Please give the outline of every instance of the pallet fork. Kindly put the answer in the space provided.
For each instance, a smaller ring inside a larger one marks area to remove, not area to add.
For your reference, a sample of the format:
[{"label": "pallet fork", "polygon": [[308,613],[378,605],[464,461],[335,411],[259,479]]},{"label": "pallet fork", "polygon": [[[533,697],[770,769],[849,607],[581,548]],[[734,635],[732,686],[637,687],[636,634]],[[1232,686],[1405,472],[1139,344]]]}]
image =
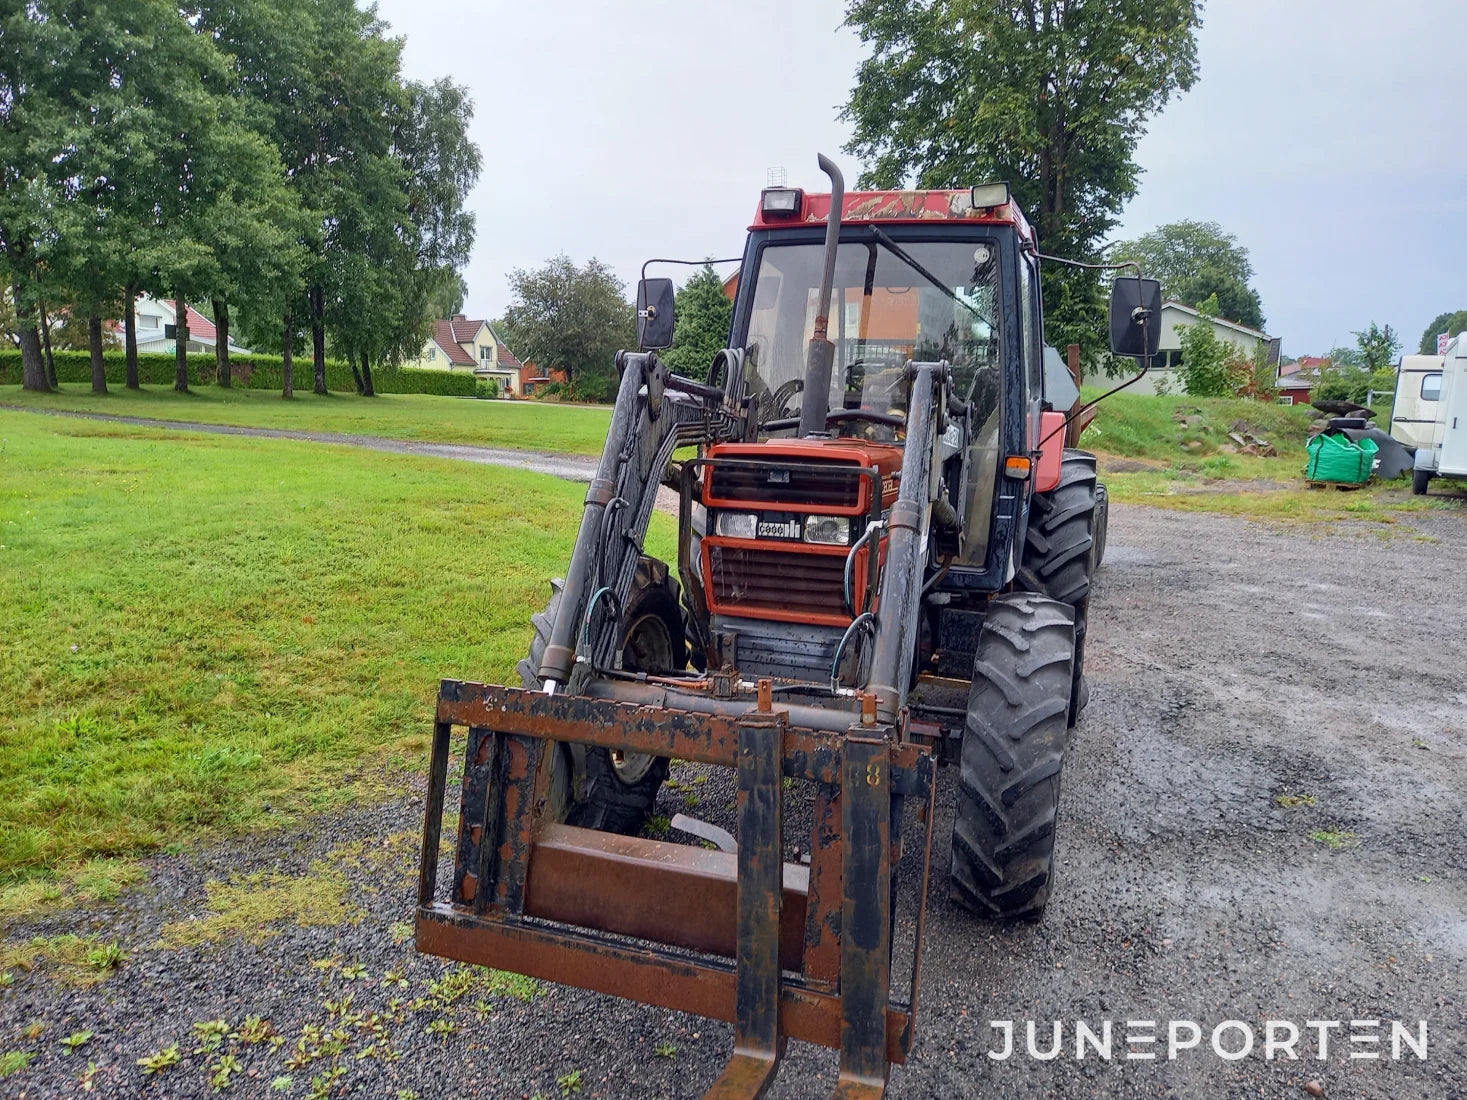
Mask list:
[{"label": "pallet fork", "polygon": [[[915,798],[923,828],[915,948],[919,953],[930,863],[934,759],[926,749],[903,739],[901,727],[878,721],[875,699],[867,695],[858,722],[843,730],[793,726],[789,710],[773,708],[769,681],[761,681],[756,703],[741,713],[711,713],[444,680],[437,707],[423,839],[416,930],[418,950],[731,1022],[736,1030],[733,1056],[706,1096],[718,1100],[761,1097],[772,1081],[789,1037],[840,1050],[840,1079],[832,1096],[846,1100],[883,1097],[891,1063],[903,1063],[912,1041],[921,956],[917,955],[906,1000],[892,999],[893,868],[905,800]],[[593,831],[551,822],[545,817],[552,741],[579,743],[730,767],[737,772],[738,854]],[[452,730],[455,725],[469,729],[457,848],[447,899],[438,898],[438,863]],[[813,783],[817,791],[808,865],[783,859],[781,794],[786,777]]]}]

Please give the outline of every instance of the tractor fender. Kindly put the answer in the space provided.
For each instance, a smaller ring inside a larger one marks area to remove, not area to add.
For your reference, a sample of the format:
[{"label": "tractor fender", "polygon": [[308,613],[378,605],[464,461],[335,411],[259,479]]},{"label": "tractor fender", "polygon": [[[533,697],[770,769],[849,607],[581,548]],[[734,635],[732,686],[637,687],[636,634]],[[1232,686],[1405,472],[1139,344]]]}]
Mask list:
[{"label": "tractor fender", "polygon": [[1034,491],[1041,493],[1048,492],[1057,487],[1060,481],[1065,438],[1064,430],[1065,413],[1058,411],[1046,411],[1041,414],[1040,446],[1034,476]]}]

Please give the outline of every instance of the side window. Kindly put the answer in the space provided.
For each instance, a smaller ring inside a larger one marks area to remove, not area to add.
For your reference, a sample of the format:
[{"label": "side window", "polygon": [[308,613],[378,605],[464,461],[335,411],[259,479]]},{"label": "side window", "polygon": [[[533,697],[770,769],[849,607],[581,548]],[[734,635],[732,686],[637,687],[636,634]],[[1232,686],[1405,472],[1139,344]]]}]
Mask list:
[{"label": "side window", "polygon": [[1423,376],[1420,394],[1423,401],[1439,401],[1443,377],[1441,373],[1434,373]]},{"label": "side window", "polygon": [[1034,303],[1034,273],[1031,260],[1022,254],[1019,259],[1019,281],[1021,328],[1021,347],[1025,365],[1030,399],[1036,399],[1042,394],[1043,380],[1042,356],[1039,351],[1038,318]]}]

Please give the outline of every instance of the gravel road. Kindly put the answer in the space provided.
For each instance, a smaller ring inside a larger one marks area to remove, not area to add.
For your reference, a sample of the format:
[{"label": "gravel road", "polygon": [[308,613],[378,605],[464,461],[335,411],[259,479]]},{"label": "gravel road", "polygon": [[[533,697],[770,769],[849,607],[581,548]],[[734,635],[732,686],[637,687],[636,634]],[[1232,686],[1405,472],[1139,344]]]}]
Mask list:
[{"label": "gravel road", "polygon": [[432,457],[530,470],[573,481],[588,482],[595,476],[597,457],[385,438],[376,436],[300,430],[260,428],[65,410],[40,409],[9,404],[0,404],[2,410],[194,432],[344,445],[391,453]]},{"label": "gravel road", "polygon": [[[1315,1081],[1326,1097],[1467,1097],[1467,631],[1467,512],[1418,513],[1391,526],[1280,526],[1117,505],[1090,616],[1091,703],[1072,739],[1064,780],[1056,896],[1042,922],[997,928],[960,913],[944,898],[953,775],[943,772],[917,1042],[909,1063],[892,1074],[893,1097],[1304,1097]],[[240,1066],[229,1095],[305,1097],[334,1065],[343,1070],[330,1094],[369,1097],[701,1097],[731,1048],[729,1027],[562,988],[541,988],[528,1003],[483,981],[453,1000],[444,965],[418,957],[392,931],[410,915],[417,783],[397,798],[299,831],[244,838],[195,854],[150,859],[146,884],[112,905],[72,911],[7,930],[10,938],[70,931],[121,939],[131,956],[108,980],[87,990],[64,987],[39,966],[0,991],[0,1050],[38,1052],[30,1069],[0,1080],[0,1096],[32,1098],[81,1095],[90,1061],[94,1096],[206,1097],[217,1054],[195,1054],[194,1022],[262,1015],[284,1038],[283,1046],[224,1039]],[[349,920],[286,930],[258,944],[234,939],[195,948],[158,947],[164,924],[206,912],[205,883],[256,871],[260,892],[288,882],[348,882]],[[1344,1042],[1352,1020],[1406,1021],[1413,1035],[1428,1020],[1429,1057],[1359,1059],[1372,1048]],[[773,1096],[802,1099],[829,1095],[837,1065],[833,1053],[793,1044]],[[1112,1060],[1075,1059],[1073,1021],[1116,1021]],[[1254,1053],[1232,1062],[1208,1051],[1214,1026],[1244,1020],[1258,1033]],[[661,801],[670,815],[694,792],[710,807],[727,798],[728,787],[681,770]],[[1263,1058],[1263,1020],[1291,1021],[1302,1030],[1299,1061]],[[1023,1020],[1041,1020],[1041,1049],[1055,1020],[1064,1021],[1064,1053],[1047,1062],[1023,1054]],[[1162,1040],[1156,1061],[1125,1059],[1126,1020],[1155,1020]],[[305,1029],[308,1054],[341,1026],[344,1049],[292,1070],[287,1062]],[[1168,1021],[1200,1024],[1201,1047],[1166,1059]],[[992,1020],[1018,1020],[1020,1052],[998,1062]],[[178,1042],[180,1063],[146,1079],[135,1059]],[[1343,1021],[1321,1061],[1309,1021]],[[59,1039],[81,1029],[95,1035],[68,1056]],[[46,1028],[37,1039],[20,1038],[35,1020]]]}]

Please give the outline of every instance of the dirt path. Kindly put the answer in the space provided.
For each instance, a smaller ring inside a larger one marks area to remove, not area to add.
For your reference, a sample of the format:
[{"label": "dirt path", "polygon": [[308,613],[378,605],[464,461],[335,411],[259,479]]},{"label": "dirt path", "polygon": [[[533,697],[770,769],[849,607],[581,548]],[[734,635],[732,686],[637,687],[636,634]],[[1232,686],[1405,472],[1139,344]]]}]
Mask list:
[{"label": "dirt path", "polygon": [[[1063,788],[1055,900],[1041,923],[998,927],[970,918],[945,900],[953,776],[942,772],[917,1040],[909,1064],[893,1072],[891,1097],[1297,1097],[1316,1078],[1327,1096],[1432,1100],[1467,1096],[1467,750],[1466,519],[1448,514],[1414,516],[1390,528],[1275,528],[1231,518],[1117,506],[1090,616],[1091,703],[1072,739]],[[441,964],[415,955],[403,939],[412,904],[418,795],[413,793],[300,832],[235,840],[199,854],[151,859],[148,884],[119,902],[9,929],[7,939],[73,930],[122,940],[131,959],[92,990],[65,989],[37,969],[0,990],[0,1049],[37,1051],[32,1067],[0,1082],[0,1095],[30,1098],[74,1095],[91,1060],[96,1096],[208,1097],[215,1055],[195,1054],[194,1022],[262,1015],[285,1037],[282,1047],[225,1040],[241,1067],[230,1096],[306,1096],[311,1079],[341,1068],[336,1095],[380,1097],[701,1097],[731,1049],[728,1027],[559,987],[512,990],[480,981],[456,997]],[[196,947],[157,947],[166,923],[205,914],[205,883],[261,871],[251,892],[335,896],[339,905],[258,944],[235,938]],[[1429,1058],[1351,1060],[1350,1020],[1428,1021]],[[773,1096],[794,1100],[830,1095],[837,1065],[831,1053],[794,1043]],[[698,785],[681,765],[658,810],[670,815],[699,793],[702,817],[726,813],[733,791],[715,778]],[[1074,1059],[1075,1019],[1116,1022],[1113,1060]],[[1258,1034],[1252,1055],[1232,1062],[1210,1053],[1211,1029],[1228,1020],[1246,1021]],[[1263,1020],[1291,1021],[1302,1030],[1298,1061],[1263,1058]],[[1125,1059],[1125,1020],[1157,1020],[1162,1044],[1156,1061]],[[1025,1020],[1039,1019],[1042,1049],[1054,1020],[1064,1021],[1064,1054],[1049,1062],[1023,1055]],[[1194,1021],[1203,1028],[1200,1048],[1166,1059],[1167,1021]],[[135,1059],[178,1042],[181,1061],[154,1079],[142,1076]],[[1017,1020],[1020,1053],[998,1062],[992,1020]],[[1322,1061],[1308,1021],[1344,1021]],[[59,1038],[83,1028],[96,1033],[79,1055],[65,1056]],[[32,1020],[45,1024],[39,1039],[20,1038]],[[308,1061],[288,1065],[304,1034]]]},{"label": "dirt path", "polygon": [[373,436],[285,429],[273,429],[62,410],[40,409],[0,403],[1,410],[119,423],[137,426],[185,431],[344,445],[392,453],[441,458],[529,470],[574,481],[589,482],[594,475],[597,462],[595,457],[386,438]]}]

